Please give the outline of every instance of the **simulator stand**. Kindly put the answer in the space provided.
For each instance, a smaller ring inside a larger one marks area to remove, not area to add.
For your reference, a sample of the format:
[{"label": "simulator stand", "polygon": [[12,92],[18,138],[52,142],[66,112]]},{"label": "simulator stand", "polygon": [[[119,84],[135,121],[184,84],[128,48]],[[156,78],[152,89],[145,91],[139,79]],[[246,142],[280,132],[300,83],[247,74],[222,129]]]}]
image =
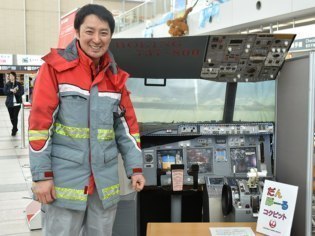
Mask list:
[{"label": "simulator stand", "polygon": [[[184,165],[182,164],[172,164],[171,167],[171,188],[172,186],[171,195],[171,222],[182,222],[182,201],[183,187],[184,169]],[[199,166],[195,164],[194,165],[193,164],[187,174],[193,177],[193,188],[194,190],[198,190],[198,178]],[[166,175],[166,172],[159,169],[158,168],[157,175],[158,182],[160,185],[161,181],[161,179],[160,181],[161,175]]]}]

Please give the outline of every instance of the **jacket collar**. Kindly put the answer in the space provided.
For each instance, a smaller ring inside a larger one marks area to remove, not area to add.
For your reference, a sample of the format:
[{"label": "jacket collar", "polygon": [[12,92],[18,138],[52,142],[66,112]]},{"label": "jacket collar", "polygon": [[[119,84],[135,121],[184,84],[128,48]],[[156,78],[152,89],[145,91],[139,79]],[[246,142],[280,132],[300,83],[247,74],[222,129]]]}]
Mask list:
[{"label": "jacket collar", "polygon": [[[77,66],[81,63],[83,65],[92,68],[89,66],[93,65],[93,61],[81,50],[75,38],[67,47],[66,49],[51,49],[51,52],[42,58],[46,63],[53,67],[56,71],[61,72]],[[112,74],[110,77],[110,79],[114,86],[118,89],[122,89],[125,83],[129,76],[129,74],[121,69],[120,68],[119,72],[113,56],[111,52],[108,50],[105,55],[101,65],[102,65],[101,70],[103,70],[109,66],[111,70]]]},{"label": "jacket collar", "polygon": [[76,48],[78,52],[79,59],[81,64],[89,70],[93,72],[93,73],[95,77],[97,73],[107,67],[111,62],[111,58],[109,57],[109,53],[107,52],[100,58],[99,65],[97,66],[95,66],[93,60],[88,56],[85,53],[81,48],[78,41],[76,43]]},{"label": "jacket collar", "polygon": [[[51,52],[42,58],[46,63],[50,65],[59,72],[72,68],[76,66],[80,63],[84,66],[89,68],[95,68],[94,64],[91,58],[88,57],[81,49],[77,40],[78,39],[74,39],[65,49],[51,49]],[[105,68],[106,66],[110,65],[113,72],[114,73],[117,71],[115,62],[112,56],[111,52],[107,51],[101,60],[101,63],[99,69],[101,70]]]}]

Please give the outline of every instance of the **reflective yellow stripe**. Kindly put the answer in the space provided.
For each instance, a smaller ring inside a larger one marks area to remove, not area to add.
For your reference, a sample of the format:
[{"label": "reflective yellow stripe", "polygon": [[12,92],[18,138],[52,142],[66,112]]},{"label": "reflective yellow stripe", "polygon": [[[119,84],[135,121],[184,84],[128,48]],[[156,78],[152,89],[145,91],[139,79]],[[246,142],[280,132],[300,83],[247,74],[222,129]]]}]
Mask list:
[{"label": "reflective yellow stripe", "polygon": [[82,139],[88,138],[90,137],[89,132],[89,128],[81,128],[66,126],[59,123],[55,123],[55,132],[61,135],[66,136],[73,138]]},{"label": "reflective yellow stripe", "polygon": [[135,134],[131,134],[134,138],[136,141],[137,142],[139,143],[140,141],[140,137],[139,133],[133,133]]},{"label": "reflective yellow stripe", "polygon": [[[73,138],[80,139],[85,139],[90,138],[90,133],[89,128],[81,128],[66,126],[59,123],[55,123],[55,132],[61,135],[66,136]],[[108,141],[113,140],[115,135],[114,134],[114,130],[112,129],[98,129],[97,139],[99,140],[103,140]]]},{"label": "reflective yellow stripe", "polygon": [[120,191],[120,186],[121,185],[117,184],[103,189],[102,190],[104,197],[103,195],[103,200],[105,200],[115,196],[119,195]]},{"label": "reflective yellow stripe", "polygon": [[49,131],[47,130],[29,130],[29,141],[43,140],[47,140],[49,136]]},{"label": "reflective yellow stripe", "polygon": [[80,190],[68,188],[64,188],[58,187],[55,186],[55,187],[57,198],[62,199],[72,200],[79,201],[87,201],[87,194],[84,194],[84,190]]},{"label": "reflective yellow stripe", "polygon": [[114,130],[112,129],[98,129],[98,134],[97,138],[98,140],[102,140],[109,141],[114,139]]}]

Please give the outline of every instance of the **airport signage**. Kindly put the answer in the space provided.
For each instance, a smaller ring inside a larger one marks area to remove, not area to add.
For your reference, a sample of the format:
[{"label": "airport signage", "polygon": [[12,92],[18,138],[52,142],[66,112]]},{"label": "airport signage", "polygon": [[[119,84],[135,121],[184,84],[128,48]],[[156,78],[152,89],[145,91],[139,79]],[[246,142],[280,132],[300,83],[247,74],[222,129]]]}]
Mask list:
[{"label": "airport signage", "polygon": [[290,50],[290,52],[299,51],[304,51],[311,50],[315,49],[315,37],[311,37],[313,38],[296,39],[292,44]]},{"label": "airport signage", "polygon": [[35,55],[16,55],[17,59],[17,65],[24,65],[35,66],[39,66],[43,64],[43,60],[40,58],[43,56]]},{"label": "airport signage", "polygon": [[270,236],[290,236],[297,196],[298,188],[299,187],[268,180],[265,180],[258,218],[256,231],[264,234]]},{"label": "airport signage", "polygon": [[28,66],[12,65],[0,65],[0,71],[36,71],[41,67],[39,66]]},{"label": "airport signage", "polygon": [[0,54],[0,65],[12,65],[13,63],[13,54]]}]

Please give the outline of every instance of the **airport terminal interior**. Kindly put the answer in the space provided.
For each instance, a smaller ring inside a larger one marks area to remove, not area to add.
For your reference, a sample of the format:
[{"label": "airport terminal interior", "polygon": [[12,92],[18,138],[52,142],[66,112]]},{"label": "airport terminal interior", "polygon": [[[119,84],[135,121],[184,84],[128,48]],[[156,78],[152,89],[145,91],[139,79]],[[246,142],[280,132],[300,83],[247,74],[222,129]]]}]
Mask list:
[{"label": "airport terminal interior", "polygon": [[[130,74],[127,85],[139,124],[143,163],[143,173],[146,179],[145,188],[140,192],[134,192],[124,171],[122,159],[119,155],[120,196],[113,232],[113,236],[198,235],[211,235],[209,227],[251,227],[256,235],[315,235],[314,157],[315,85],[315,2],[311,0],[144,0],[1,0],[0,13],[0,26],[4,33],[0,40],[0,236],[42,236],[41,205],[32,199],[32,180],[29,163],[28,145],[28,117],[32,107],[32,93],[37,71],[43,63],[42,57],[52,48],[64,48],[74,37],[73,18],[80,7],[89,3],[103,5],[111,11],[115,19],[115,29],[110,48],[118,65]],[[8,75],[12,71],[16,72],[19,81],[23,84],[25,92],[19,117],[18,132],[16,136],[11,136],[11,125],[3,91]],[[205,232],[197,231],[199,226],[208,228]],[[186,223],[192,231],[184,232]]]}]

